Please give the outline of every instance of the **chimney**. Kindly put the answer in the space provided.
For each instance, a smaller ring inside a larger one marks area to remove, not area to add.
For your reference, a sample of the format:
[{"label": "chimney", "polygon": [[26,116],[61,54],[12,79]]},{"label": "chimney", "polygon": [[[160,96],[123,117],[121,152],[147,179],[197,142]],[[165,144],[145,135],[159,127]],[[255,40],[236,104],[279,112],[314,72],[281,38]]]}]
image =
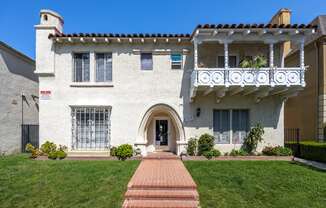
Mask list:
[{"label": "chimney", "polygon": [[62,17],[57,13],[53,11],[44,9],[40,11],[40,24],[37,26],[44,26],[50,28],[55,29],[57,33],[62,33],[63,31],[63,26],[64,22]]},{"label": "chimney", "polygon": [[45,75],[49,76],[54,76],[55,68],[54,69],[55,55],[55,49],[53,41],[49,39],[49,34],[61,34],[63,31],[63,26],[64,22],[62,17],[57,13],[53,11],[44,9],[40,11],[40,23],[37,25],[35,25],[36,35],[36,69],[35,73],[39,74],[40,76]]},{"label": "chimney", "polygon": [[[291,24],[291,12],[289,9],[283,8],[282,8],[272,17],[269,23],[272,24],[283,24],[288,25],[286,24]],[[283,54],[283,58],[284,57],[289,53],[291,49],[291,45],[290,41],[284,42],[281,47],[281,53]],[[284,63],[281,64],[284,65]],[[282,58],[281,60],[283,60]]]},{"label": "chimney", "polygon": [[279,10],[272,18],[269,23],[272,24],[290,24],[291,20],[291,11],[289,9],[283,8]]}]

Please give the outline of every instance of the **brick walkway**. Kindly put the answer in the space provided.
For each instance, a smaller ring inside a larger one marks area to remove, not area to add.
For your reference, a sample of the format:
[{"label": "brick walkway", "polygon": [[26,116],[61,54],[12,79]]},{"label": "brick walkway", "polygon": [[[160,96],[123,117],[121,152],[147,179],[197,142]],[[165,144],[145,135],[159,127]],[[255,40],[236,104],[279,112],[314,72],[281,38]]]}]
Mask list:
[{"label": "brick walkway", "polygon": [[128,189],[125,195],[125,200],[123,204],[123,208],[197,208],[199,204],[199,196],[196,187],[197,187],[191,176],[179,158],[171,153],[161,152],[163,153],[154,153],[144,158],[128,184]]}]

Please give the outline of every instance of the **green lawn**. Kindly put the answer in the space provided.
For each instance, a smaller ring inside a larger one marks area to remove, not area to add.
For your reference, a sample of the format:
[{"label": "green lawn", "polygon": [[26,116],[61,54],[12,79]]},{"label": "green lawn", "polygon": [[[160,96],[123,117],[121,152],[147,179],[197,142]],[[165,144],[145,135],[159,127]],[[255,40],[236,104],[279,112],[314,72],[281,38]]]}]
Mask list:
[{"label": "green lawn", "polygon": [[7,208],[20,207],[35,208],[42,207],[46,208],[57,207],[66,207],[73,208],[92,207],[96,208],[103,207],[117,208],[121,206],[123,199],[123,195],[126,190],[128,182],[140,161],[70,161],[66,160],[60,161],[35,161],[27,158],[27,155],[17,155],[15,156],[0,157],[0,208]]},{"label": "green lawn", "polygon": [[283,161],[186,161],[185,165],[190,172],[197,184],[200,197],[200,201],[202,208],[224,207],[234,207],[238,208],[245,207],[276,207],[283,208],[296,207],[309,208],[326,207],[326,172],[322,172],[303,166]]}]

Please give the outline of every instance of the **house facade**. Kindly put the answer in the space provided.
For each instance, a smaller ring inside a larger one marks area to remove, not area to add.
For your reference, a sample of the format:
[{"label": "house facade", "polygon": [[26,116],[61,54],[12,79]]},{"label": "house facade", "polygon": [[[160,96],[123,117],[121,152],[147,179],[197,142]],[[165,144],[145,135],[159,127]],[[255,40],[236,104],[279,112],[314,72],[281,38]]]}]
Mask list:
[{"label": "house facade", "polygon": [[[261,123],[265,131],[264,140],[257,149],[261,150],[265,145],[284,145],[284,101],[305,87],[305,70],[303,45],[306,37],[314,33],[315,29],[312,25],[265,24],[198,25],[191,34],[112,34],[82,33],[64,34],[63,29],[63,18],[58,14],[49,10],[42,10],[40,16],[40,24],[36,26],[36,69],[40,82],[40,145],[47,140],[68,146],[69,152],[107,152],[110,147],[126,143],[131,144],[140,149],[143,155],[159,149],[165,149],[179,154],[185,150],[188,139],[206,133],[214,135],[216,147],[223,152],[228,152],[235,148],[240,148],[245,137],[251,128],[257,123]],[[297,61],[297,67],[284,68],[284,46],[289,40],[300,46],[300,56]],[[238,64],[245,58],[252,58],[258,55],[266,57],[268,61],[267,66],[259,69],[241,68]]]},{"label": "house facade", "polygon": [[5,43],[0,41],[0,84],[1,82],[0,91],[0,110],[1,114],[0,119],[0,155],[4,154],[8,154],[21,152],[22,148],[22,125],[27,124],[38,125],[38,78],[36,74],[34,74],[35,66],[35,61]]},{"label": "house facade", "polygon": [[[326,141],[326,90],[325,86],[326,66],[326,15],[322,15],[315,18],[310,24],[319,26],[314,34],[306,39],[305,44],[305,65],[309,67],[305,76],[307,85],[304,90],[298,94],[298,96],[289,98],[286,103],[285,108],[285,128],[290,130],[294,129],[298,129],[298,135],[301,140],[313,140]],[[299,56],[300,53],[297,47],[294,46],[292,50],[286,58],[285,61],[286,66],[292,67],[296,64],[296,60]]]}]

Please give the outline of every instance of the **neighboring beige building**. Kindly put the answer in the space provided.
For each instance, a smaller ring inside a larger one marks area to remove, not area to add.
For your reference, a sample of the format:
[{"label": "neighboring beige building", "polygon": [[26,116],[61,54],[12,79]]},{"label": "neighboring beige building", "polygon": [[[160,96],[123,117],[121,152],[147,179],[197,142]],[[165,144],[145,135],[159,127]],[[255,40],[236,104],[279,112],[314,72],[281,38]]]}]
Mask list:
[{"label": "neighboring beige building", "polygon": [[[305,50],[305,64],[308,68],[305,77],[307,85],[296,97],[289,98],[286,102],[285,107],[285,129],[299,129],[300,135],[300,139],[308,140],[312,140],[316,139],[322,141],[326,141],[326,84],[325,80],[326,76],[326,15],[315,17],[311,24],[319,26],[315,34],[306,39]],[[285,61],[286,66],[294,66],[298,63],[299,51],[295,46],[286,58]]]},{"label": "neighboring beige building", "polygon": [[[36,26],[36,72],[39,76],[40,84],[40,144],[48,140],[68,146],[69,152],[107,152],[109,147],[127,143],[141,149],[143,156],[158,149],[166,149],[179,154],[185,150],[188,139],[206,133],[214,135],[217,148],[225,153],[235,148],[240,148],[244,139],[251,127],[258,123],[262,124],[265,131],[263,143],[259,145],[259,150],[266,145],[284,145],[284,100],[293,95],[304,87],[306,83],[304,78],[305,68],[303,46],[304,40],[314,32],[313,25],[293,25],[280,23],[266,24],[236,24],[198,25],[191,35],[185,34],[113,34],[81,33],[67,34],[63,33],[63,18],[58,14],[49,10],[42,10],[40,16],[40,24]],[[297,58],[298,64],[290,68],[284,68],[284,43],[290,41],[301,46],[301,56]],[[256,56],[262,55],[268,58],[268,66],[258,69],[240,68],[239,64],[242,59]],[[279,12],[272,20],[285,19],[286,12]]]}]

